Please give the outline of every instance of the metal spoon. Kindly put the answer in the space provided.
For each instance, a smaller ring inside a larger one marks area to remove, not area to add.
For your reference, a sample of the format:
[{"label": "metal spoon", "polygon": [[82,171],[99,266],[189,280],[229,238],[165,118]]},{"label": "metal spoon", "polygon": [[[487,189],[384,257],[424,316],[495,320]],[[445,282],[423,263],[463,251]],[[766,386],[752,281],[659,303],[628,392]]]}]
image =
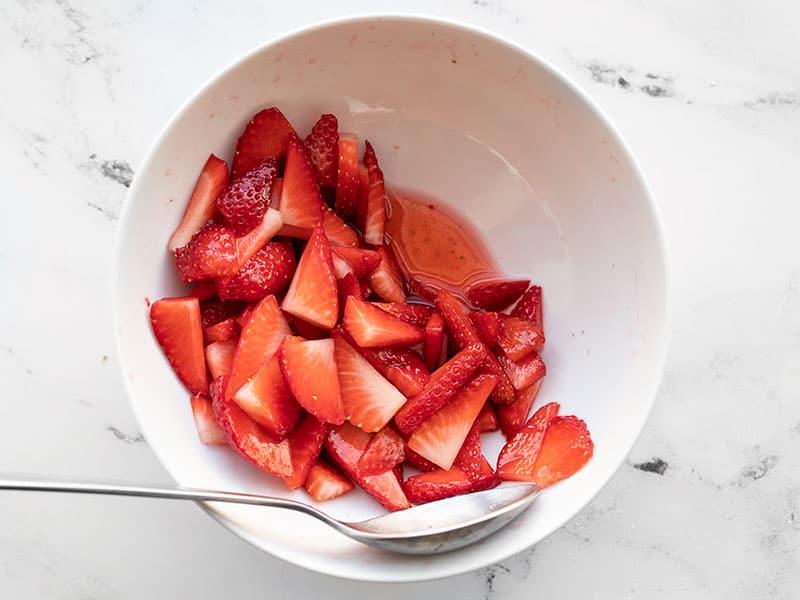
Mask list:
[{"label": "metal spoon", "polygon": [[292,500],[258,495],[194,489],[142,487],[89,482],[50,481],[30,479],[0,479],[0,490],[41,491],[114,495],[247,504],[289,509],[302,512],[323,522],[345,535],[359,542],[393,552],[407,554],[436,554],[458,549],[484,538],[500,529],[521,513],[541,491],[537,486],[526,484],[510,485],[433,502],[359,522],[345,522],[337,520],[314,507]]}]

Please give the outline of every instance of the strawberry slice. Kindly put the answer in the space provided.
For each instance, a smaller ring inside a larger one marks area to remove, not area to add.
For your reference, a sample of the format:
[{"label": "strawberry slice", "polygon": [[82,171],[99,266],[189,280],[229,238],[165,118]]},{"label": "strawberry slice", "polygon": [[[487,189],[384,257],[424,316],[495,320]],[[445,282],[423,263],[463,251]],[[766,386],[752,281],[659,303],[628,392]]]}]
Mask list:
[{"label": "strawberry slice", "polygon": [[467,298],[472,305],[478,308],[489,311],[502,311],[520,298],[530,284],[530,280],[498,280],[494,281],[481,282],[471,286],[467,290]]},{"label": "strawberry slice", "polygon": [[247,125],[237,142],[232,168],[232,178],[237,179],[241,177],[266,159],[271,158],[279,160],[286,154],[289,136],[296,135],[290,123],[277,108],[273,107],[259,111]]},{"label": "strawberry slice", "polygon": [[205,362],[199,300],[192,297],[167,298],[156,301],[150,306],[150,318],[153,332],[165,355],[179,379],[193,393],[206,393],[208,389],[208,381]]},{"label": "strawberry slice", "polygon": [[408,440],[408,447],[445,470],[450,469],[474,422],[497,381],[495,377],[486,374],[478,376],[456,393],[450,401],[415,429]]},{"label": "strawberry slice", "polygon": [[332,246],[332,263],[335,279],[340,280],[347,275],[354,275],[353,269],[348,262],[339,256],[333,249],[336,246]]},{"label": "strawberry slice", "polygon": [[321,225],[317,224],[297,266],[294,276],[282,304],[283,310],[320,328],[329,330],[337,323],[339,312],[337,286],[333,271],[330,246]]},{"label": "strawberry slice", "polygon": [[325,441],[324,446],[331,458],[363,489],[378,500],[384,507],[391,511],[403,510],[410,507],[397,475],[393,469],[378,475],[363,476],[358,469],[358,461],[368,445],[372,435],[348,423],[339,426],[332,428]]},{"label": "strawberry slice", "polygon": [[360,283],[353,273],[348,273],[340,279],[337,279],[337,286],[339,306],[342,310],[346,305],[347,299],[350,295],[360,300],[364,299]]},{"label": "strawberry slice", "polygon": [[335,333],[333,339],[335,346],[335,357],[338,368],[338,378],[345,415],[350,422],[360,428],[370,432],[381,430],[392,418],[407,399],[388,381],[354,348],[345,340],[344,336]]},{"label": "strawberry slice", "polygon": [[411,397],[420,393],[430,378],[430,374],[417,353],[409,349],[387,348],[378,349],[358,348],[362,354],[378,372],[397,388],[404,396]]},{"label": "strawberry slice", "polygon": [[336,188],[335,205],[336,213],[344,219],[349,219],[355,211],[359,188],[358,149],[358,138],[352,134],[340,134],[338,141],[338,158]]},{"label": "strawberry slice", "polygon": [[478,335],[491,351],[495,349],[500,332],[500,315],[496,312],[470,312],[469,318]]},{"label": "strawberry slice", "polygon": [[481,433],[493,432],[499,430],[499,424],[497,414],[492,404],[487,402],[482,409],[476,421],[479,425],[479,429]]},{"label": "strawberry slice", "polygon": [[390,302],[373,302],[372,304],[408,323],[422,329],[425,328],[433,312],[433,307],[420,304],[410,304]]},{"label": "strawberry slice", "polygon": [[387,312],[380,309],[368,302],[350,296],[347,300],[342,323],[345,329],[359,346],[368,348],[400,346],[409,346],[422,342],[424,338],[424,332],[420,329],[403,321]]},{"label": "strawberry slice", "polygon": [[366,217],[363,233],[365,243],[373,245],[382,245],[384,241],[384,236],[386,205],[386,197],[383,173],[380,168],[373,148],[369,142],[365,140],[365,148],[364,163],[367,169],[369,180],[369,192],[367,200]]},{"label": "strawberry slice", "polygon": [[329,337],[329,332],[319,328],[298,318],[292,318],[291,327],[296,334],[296,335],[306,339],[321,339]]},{"label": "strawberry slice", "polygon": [[544,346],[545,340],[544,333],[529,320],[517,317],[504,316],[500,321],[500,334],[498,338],[498,344],[508,358],[517,362],[532,352],[540,349]]},{"label": "strawberry slice", "polygon": [[347,493],[354,488],[354,484],[343,474],[334,467],[322,459],[319,459],[311,468],[305,481],[303,486],[307,493],[317,502],[324,502],[330,500]]},{"label": "strawberry slice", "polygon": [[292,467],[290,447],[288,439],[278,441],[270,435],[253,420],[233,401],[226,399],[226,378],[222,377],[214,381],[210,388],[214,416],[224,433],[228,444],[254,465],[267,472],[286,478],[292,476]]},{"label": "strawberry slice", "polygon": [[421,504],[451,497],[462,494],[480,491],[492,488],[498,485],[500,481],[489,466],[489,473],[479,480],[471,480],[464,471],[457,466],[449,470],[437,470],[416,475],[408,478],[403,484],[403,488],[409,500],[415,504]]},{"label": "strawberry slice", "polygon": [[334,255],[337,255],[347,263],[357,278],[365,277],[379,265],[381,258],[377,251],[367,249],[349,246],[337,246],[332,248]]},{"label": "strawberry slice", "polygon": [[547,487],[572,475],[582,468],[590,459],[593,455],[594,446],[590,434],[584,421],[574,416],[554,417],[550,424],[544,436],[539,453],[533,468],[533,481],[541,488]]},{"label": "strawberry slice", "polygon": [[257,304],[253,303],[246,306],[236,318],[236,321],[240,329],[245,326]]},{"label": "strawberry slice", "polygon": [[531,386],[541,379],[546,375],[546,366],[537,352],[534,351],[518,361],[513,361],[506,356],[501,356],[498,358],[511,383],[515,390],[523,390]]},{"label": "strawberry slice", "polygon": [[332,210],[325,208],[323,216],[323,226],[327,237],[330,243],[338,246],[349,247],[357,246],[359,241],[358,235],[354,229],[348,225]]},{"label": "strawberry slice", "polygon": [[176,249],[175,253],[176,267],[179,278],[185,282],[189,282],[234,274],[238,268],[239,256],[235,237],[231,229],[221,224],[209,223],[193,235],[189,243]]},{"label": "strawberry slice", "polygon": [[201,315],[201,324],[204,329],[214,325],[239,313],[242,309],[243,305],[238,302],[225,302],[215,299],[201,301],[200,307]]},{"label": "strawberry slice", "polygon": [[205,355],[208,368],[211,373],[213,379],[230,374],[234,357],[238,344],[238,339],[232,338],[227,340],[214,342],[208,345],[205,349]]},{"label": "strawberry slice", "polygon": [[411,466],[423,472],[427,472],[439,470],[439,467],[427,459],[418,454],[412,450],[406,445],[405,450],[405,461]]},{"label": "strawberry slice", "polygon": [[335,350],[333,339],[307,340],[291,336],[286,338],[279,351],[280,365],[284,376],[294,397],[303,408],[315,416],[321,421],[334,424],[342,424],[346,416],[342,400],[336,362],[334,354]]},{"label": "strawberry slice", "polygon": [[216,198],[225,187],[228,181],[228,172],[227,163],[212,154],[208,158],[198,178],[181,222],[168,241],[168,250],[172,252],[188,244],[194,234],[216,215]]},{"label": "strawberry slice", "polygon": [[380,297],[389,302],[400,303],[404,303],[406,298],[405,288],[402,274],[400,268],[392,251],[389,246],[380,246],[376,249],[382,259],[377,267],[373,270],[369,277],[369,285]]},{"label": "strawberry slice", "polygon": [[482,453],[480,433],[480,425],[477,418],[476,418],[455,458],[454,465],[462,469],[472,481],[479,479],[485,475],[484,469],[487,465],[489,471],[494,471],[484,457]]},{"label": "strawberry slice", "polygon": [[315,226],[323,215],[323,202],[313,169],[305,152],[302,142],[295,136],[290,136],[288,144],[285,168],[280,197],[280,210],[284,225],[288,225],[309,230]]},{"label": "strawberry slice", "polygon": [[189,295],[197,298],[201,303],[216,297],[216,287],[214,281],[207,280],[201,281],[193,285]]},{"label": "strawberry slice", "polygon": [[472,376],[481,364],[487,352],[485,346],[478,344],[466,348],[457,354],[433,373],[425,387],[419,394],[411,398],[396,414],[395,421],[400,431],[407,435],[419,427],[421,423],[438,411],[447,403]]},{"label": "strawberry slice", "polygon": [[247,233],[260,223],[270,203],[270,197],[273,184],[277,176],[277,161],[270,157],[234,181],[218,195],[216,202],[217,208],[236,235],[241,236]]},{"label": "strawberry slice", "polygon": [[227,385],[228,400],[232,397],[259,368],[263,364],[275,354],[286,336],[290,334],[289,327],[280,309],[274,296],[268,296],[256,304],[247,321],[243,326]]},{"label": "strawberry slice", "polygon": [[191,408],[199,439],[203,444],[212,445],[226,445],[227,443],[224,433],[215,420],[210,398],[204,394],[194,394],[190,399]]},{"label": "strawberry slice", "polygon": [[525,318],[529,320],[540,329],[544,330],[542,306],[542,287],[534,285],[529,288],[522,296],[517,304],[511,312],[511,316]]},{"label": "strawberry slice", "polygon": [[534,482],[536,472],[534,467],[549,425],[557,415],[560,407],[558,403],[549,403],[540,408],[503,447],[498,457],[497,470],[498,475],[502,480]]},{"label": "strawberry slice", "polygon": [[359,185],[355,210],[354,221],[359,230],[363,232],[365,228],[367,215],[368,201],[370,188],[368,171],[364,165],[360,164],[358,168]]},{"label": "strawberry slice", "polygon": [[231,339],[239,335],[240,329],[235,317],[231,317],[203,329],[204,344],[210,344],[214,342],[219,342]]},{"label": "strawberry slice", "polygon": [[280,212],[272,208],[268,208],[261,222],[255,228],[245,235],[236,239],[236,243],[238,254],[238,266],[237,270],[250,260],[258,251],[278,233],[282,226],[282,218]]},{"label": "strawberry slice", "polygon": [[443,318],[439,312],[434,311],[425,326],[425,334],[423,352],[426,366],[431,370],[437,366],[444,344],[444,322]]},{"label": "strawberry slice", "polygon": [[293,397],[283,376],[277,354],[266,361],[246,383],[233,395],[233,399],[239,407],[277,439],[284,439],[294,428],[300,416],[300,407]]},{"label": "strawberry slice", "polygon": [[339,139],[337,118],[332,114],[323,114],[315,124],[306,138],[304,144],[318,181],[319,186],[336,187],[338,162],[338,143]]},{"label": "strawberry slice", "polygon": [[300,421],[297,427],[288,438],[290,449],[292,469],[292,475],[283,478],[289,489],[296,489],[303,485],[313,464],[317,461],[321,451],[323,443],[328,434],[330,426],[318,420],[314,416],[306,414]]},{"label": "strawberry slice", "polygon": [[294,273],[296,266],[294,251],[291,242],[287,240],[274,240],[269,242],[259,250],[232,276],[217,278],[216,284],[219,297],[223,300],[236,300],[252,302],[260,300],[268,295],[278,293],[285,289]]},{"label": "strawberry slice", "polygon": [[371,440],[357,463],[357,467],[360,473],[365,476],[380,474],[392,469],[405,460],[405,442],[401,435],[390,424],[376,433]]},{"label": "strawberry slice", "polygon": [[516,392],[514,401],[510,404],[502,406],[497,406],[496,410],[500,428],[507,440],[511,439],[522,427],[526,421],[540,389],[543,379],[541,379],[531,386],[520,391]]}]

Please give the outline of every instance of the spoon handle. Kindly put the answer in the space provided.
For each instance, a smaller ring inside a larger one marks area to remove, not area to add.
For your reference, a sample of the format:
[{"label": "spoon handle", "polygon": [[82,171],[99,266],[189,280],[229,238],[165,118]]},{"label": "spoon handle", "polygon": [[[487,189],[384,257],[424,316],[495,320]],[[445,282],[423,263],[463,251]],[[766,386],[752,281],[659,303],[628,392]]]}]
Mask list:
[{"label": "spoon handle", "polygon": [[122,485],[98,482],[85,482],[33,479],[19,479],[1,478],[0,483],[0,490],[33,491],[90,494],[202,501],[222,502],[282,508],[298,511],[314,517],[340,530],[343,525],[327,515],[308,505],[287,499],[250,494],[187,488],[169,488]]}]

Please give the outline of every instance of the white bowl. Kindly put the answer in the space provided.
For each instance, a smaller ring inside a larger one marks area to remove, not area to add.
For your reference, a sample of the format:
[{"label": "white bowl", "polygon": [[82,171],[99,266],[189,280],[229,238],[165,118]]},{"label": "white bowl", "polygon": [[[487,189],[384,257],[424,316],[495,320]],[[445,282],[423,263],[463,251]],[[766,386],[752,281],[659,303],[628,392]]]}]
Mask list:
[{"label": "white bowl", "polygon": [[[308,517],[285,511],[229,505],[206,506],[208,512],[253,544],[292,563],[335,576],[370,581],[415,581],[453,575],[494,563],[537,543],[583,508],[611,477],[626,456],[644,424],[659,384],[667,345],[667,279],[662,234],[653,202],[637,164],[611,124],[582,92],[546,62],[525,49],[483,31],[445,21],[411,16],[374,16],[338,20],[298,31],[265,45],[232,64],[199,91],[174,116],[151,148],[132,186],[118,228],[114,298],[119,357],[129,397],[147,441],[178,484],[286,496],[308,501],[303,491],[287,493],[283,485],[225,448],[203,446],[197,439],[186,392],[171,371],[150,331],[145,300],[184,293],[165,248],[169,236],[179,220],[199,169],[210,152],[230,159],[237,137],[250,116],[262,107],[277,105],[302,135],[323,111],[338,115],[341,131],[352,131],[374,143],[388,182],[422,190],[459,209],[482,231],[508,275],[529,277],[543,286],[548,344],[543,354],[549,372],[537,402],[560,401],[563,414],[577,414],[587,421],[596,445],[594,459],[577,475],[545,491],[530,510],[504,530],[481,543],[450,554],[421,558],[390,555],[354,543]],[[359,491],[325,504],[323,509],[343,519],[361,519],[383,512],[377,503]],[[496,453],[501,443],[498,435],[485,446]]]}]

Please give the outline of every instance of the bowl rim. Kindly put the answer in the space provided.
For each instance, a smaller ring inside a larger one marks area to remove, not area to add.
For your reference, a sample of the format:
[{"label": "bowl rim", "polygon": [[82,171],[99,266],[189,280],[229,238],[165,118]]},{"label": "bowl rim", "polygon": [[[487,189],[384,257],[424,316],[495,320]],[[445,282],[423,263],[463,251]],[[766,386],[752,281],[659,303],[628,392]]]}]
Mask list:
[{"label": "bowl rim", "polygon": [[[476,561],[448,563],[449,567],[420,570],[412,576],[383,571],[379,576],[367,570],[358,575],[344,575],[312,563],[298,563],[272,548],[262,546],[260,537],[233,522],[204,502],[197,502],[198,506],[222,525],[260,550],[289,563],[323,574],[346,580],[393,583],[430,581],[473,571],[507,559],[536,545],[561,528],[594,500],[616,474],[640,436],[651,413],[663,379],[672,336],[672,287],[668,248],[662,219],[651,188],[638,161],[620,132],[602,109],[579,85],[552,63],[533,50],[494,31],[456,19],[415,12],[379,12],[355,13],[302,25],[274,37],[245,52],[219,69],[180,105],[162,127],[144,155],[122,206],[115,233],[110,282],[112,317],[118,368],[126,396],[143,435],[147,438],[142,417],[133,396],[122,360],[123,354],[120,335],[122,318],[118,292],[123,275],[119,268],[123,247],[123,234],[133,208],[131,199],[137,195],[141,182],[139,175],[153,161],[156,152],[175,124],[191,106],[222,78],[248,60],[276,45],[293,38],[340,25],[378,22],[397,22],[420,23],[446,27],[487,39],[517,53],[544,70],[579,99],[590,112],[607,130],[610,137],[616,142],[630,165],[636,182],[643,190],[647,208],[654,224],[663,277],[663,308],[660,350],[648,392],[646,406],[621,459],[604,483],[590,495],[577,512],[553,524],[538,541],[513,545],[493,556],[483,556]],[[151,445],[152,452],[173,481],[174,477]]]}]

